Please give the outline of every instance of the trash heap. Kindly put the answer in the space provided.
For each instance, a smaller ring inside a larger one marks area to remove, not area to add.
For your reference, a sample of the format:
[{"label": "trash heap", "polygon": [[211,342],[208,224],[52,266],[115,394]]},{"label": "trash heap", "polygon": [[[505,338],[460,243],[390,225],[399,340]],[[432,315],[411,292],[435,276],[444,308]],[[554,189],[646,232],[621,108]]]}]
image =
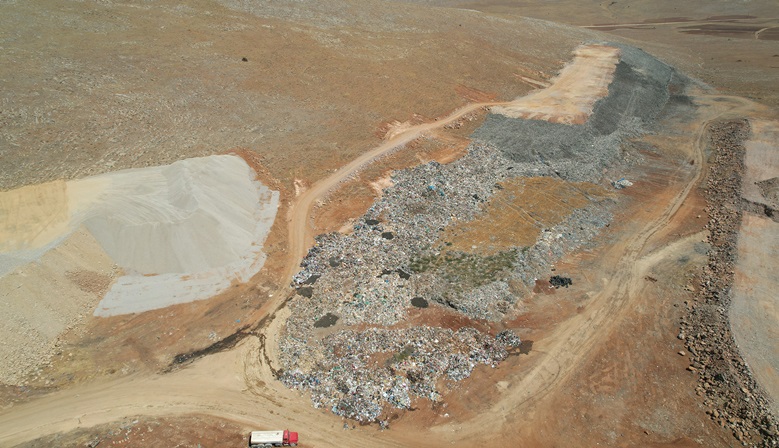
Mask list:
[{"label": "trash heap", "polygon": [[307,372],[300,369],[286,370],[280,378],[287,387],[310,391],[314,407],[330,409],[333,413],[362,422],[380,421],[384,403],[400,409],[411,409],[414,396],[437,402],[442,399],[435,385],[441,376],[456,382],[469,377],[474,367],[480,364],[494,367],[508,356],[508,352],[520,346],[520,339],[509,330],[492,337],[472,328],[455,330],[423,326],[404,329],[371,328],[364,331],[343,330],[322,339],[322,356],[317,359],[315,369]]},{"label": "trash heap", "polygon": [[[440,379],[454,383],[468,377],[478,364],[496,366],[520,341],[514,333],[487,334],[473,328],[447,329],[408,323],[408,310],[415,306],[421,322],[426,314],[444,309],[482,321],[501,321],[517,310],[523,284],[530,289],[537,279],[548,275],[550,266],[564,255],[590,242],[611,220],[612,199],[593,199],[556,225],[544,229],[531,247],[506,247],[504,251],[489,255],[453,250],[442,238],[442,231],[452,224],[476,219],[504,180],[517,177],[552,176],[568,181],[608,182],[602,179],[608,169],[623,170],[640,157],[624,145],[625,140],[649,131],[653,122],[664,109],[685,103],[685,96],[668,92],[683,91],[689,80],[640,50],[621,45],[621,58],[607,95],[595,104],[591,118],[581,126],[490,115],[473,136],[475,140],[464,157],[446,166],[434,162],[393,173],[391,185],[355,225],[352,233],[320,235],[292,282],[299,292],[289,303],[291,313],[279,337],[281,380],[290,387],[309,392],[314,406],[330,409],[333,413],[363,422],[377,421],[385,427],[382,416],[389,407],[409,409],[415,399],[440,400]],[[560,286],[570,286],[573,280],[560,278]],[[618,187],[630,187],[630,181],[619,179]]]},{"label": "trash heap", "polygon": [[533,247],[512,247],[491,256],[450,250],[440,238],[443,230],[454,222],[474,220],[503,181],[516,176],[512,163],[500,151],[486,144],[472,144],[464,157],[446,166],[434,162],[393,173],[393,184],[355,224],[351,233],[319,235],[292,282],[298,293],[289,303],[290,315],[279,337],[281,379],[286,386],[311,393],[313,405],[361,422],[381,422],[387,408],[410,409],[413,399],[442,400],[436,385],[441,378],[452,383],[467,378],[477,364],[496,366],[521,342],[510,330],[494,336],[472,328],[449,329],[409,325],[406,321],[409,309],[443,307],[477,320],[500,321],[516,310],[518,294],[508,286],[512,281],[532,285],[559,257],[589,241],[611,218],[608,204],[598,202],[574,211],[563,223],[543,231]]},{"label": "trash heap", "polygon": [[[338,314],[346,325],[363,324],[392,325],[401,320],[413,297],[420,296],[454,307],[476,319],[500,320],[505,314],[494,310],[498,301],[515,300],[505,291],[498,296],[486,294],[476,289],[479,284],[457,291],[457,297],[442,297],[439,292],[449,289],[440,285],[444,279],[434,271],[422,273],[411,263],[416,259],[441,255],[436,246],[441,231],[453,222],[473,219],[481,210],[483,200],[492,196],[496,184],[510,176],[505,161],[495,149],[481,145],[474,145],[466,156],[448,166],[433,162],[411,169],[396,172],[393,177],[393,184],[354,227],[352,233],[345,235],[335,233],[317,236],[315,245],[300,265],[304,268],[292,279],[295,285],[302,288],[311,283],[316,300],[302,308],[295,318],[307,321],[316,320],[327,312]],[[515,256],[502,260],[505,271],[512,270]],[[469,254],[475,263],[481,261]]]}]

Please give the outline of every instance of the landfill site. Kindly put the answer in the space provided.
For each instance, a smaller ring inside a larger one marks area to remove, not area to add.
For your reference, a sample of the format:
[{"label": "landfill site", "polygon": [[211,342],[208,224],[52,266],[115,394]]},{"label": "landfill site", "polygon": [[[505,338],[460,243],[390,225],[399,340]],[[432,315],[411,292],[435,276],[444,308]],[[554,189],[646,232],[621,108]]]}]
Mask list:
[{"label": "landfill site", "polygon": [[681,447],[779,446],[779,317],[773,274],[779,248],[779,101],[774,86],[779,55],[779,9],[769,1],[737,6],[723,0],[671,6],[639,1],[603,5],[565,0],[556,5],[477,1],[250,2],[206,0],[186,5],[163,0],[138,4],[115,2],[9,2],[0,6],[0,281],[0,446],[149,447],[299,446],[304,447],[574,446]]}]

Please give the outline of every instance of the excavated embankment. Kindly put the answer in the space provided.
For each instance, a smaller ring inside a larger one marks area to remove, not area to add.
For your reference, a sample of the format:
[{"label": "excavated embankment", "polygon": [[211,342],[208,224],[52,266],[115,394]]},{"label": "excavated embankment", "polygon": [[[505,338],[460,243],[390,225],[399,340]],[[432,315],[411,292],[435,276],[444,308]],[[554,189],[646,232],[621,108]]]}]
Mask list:
[{"label": "excavated embankment", "polygon": [[729,312],[737,251],[738,232],[742,216],[741,182],[744,172],[744,141],[749,137],[749,123],[745,120],[715,123],[710,129],[709,147],[712,153],[705,193],[707,204],[710,252],[700,279],[700,289],[680,325],[679,339],[684,340],[691,357],[691,363],[688,369],[698,375],[697,393],[703,396],[709,408],[707,412],[715,422],[730,429],[738,440],[750,446],[773,447],[778,437],[777,423],[771,413],[768,402],[738,350],[731,330]]},{"label": "excavated embankment", "polygon": [[[587,245],[610,220],[615,199],[587,194],[588,203],[545,227],[531,246],[509,245],[499,252],[486,255],[476,250],[454,250],[445,233],[456,223],[479,219],[504,182],[536,176],[550,176],[562,182],[591,182],[595,188],[612,189],[609,179],[603,179],[604,170],[639,159],[626,144],[626,139],[650,132],[654,121],[668,107],[676,108],[685,103],[674,98],[671,91],[683,91],[686,81],[677,71],[637,49],[619,46],[620,58],[606,96],[596,102],[590,119],[583,124],[559,124],[492,114],[476,133],[465,157],[447,165],[432,163],[393,173],[392,185],[355,225],[351,233],[319,235],[294,279],[299,294],[289,302],[291,313],[280,336],[281,379],[287,386],[309,392],[315,407],[325,407],[334,413],[363,422],[377,421],[384,425],[390,408],[409,409],[421,400],[443,401],[438,385],[444,380],[450,390],[456,382],[468,377],[478,364],[495,365],[519,347],[520,341],[511,330],[493,334],[495,328],[521,311],[522,294],[539,278],[549,275],[551,265],[563,255]],[[408,311],[422,300],[431,305],[421,313],[440,311],[459,314],[475,325],[451,329],[407,323]]]},{"label": "excavated embankment", "polygon": [[568,181],[595,181],[600,179],[605,168],[614,164],[623,153],[622,146],[625,139],[635,137],[650,130],[655,119],[669,104],[685,103],[684,97],[671,92],[683,91],[690,81],[674,69],[639,49],[618,44],[620,59],[608,88],[608,95],[596,102],[589,120],[582,124],[565,124],[536,120],[517,120],[498,114],[491,114],[485,122],[473,135],[474,139],[498,148],[523,176],[559,176]]}]

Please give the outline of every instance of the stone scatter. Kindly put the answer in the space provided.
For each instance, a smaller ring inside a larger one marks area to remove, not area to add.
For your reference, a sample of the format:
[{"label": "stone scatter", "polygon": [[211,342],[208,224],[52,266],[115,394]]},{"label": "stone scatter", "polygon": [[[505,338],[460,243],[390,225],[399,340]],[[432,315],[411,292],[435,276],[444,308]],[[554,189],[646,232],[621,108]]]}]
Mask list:
[{"label": "stone scatter", "polygon": [[684,341],[690,356],[689,371],[698,376],[697,393],[703,396],[708,409],[707,414],[717,423],[730,429],[736,439],[746,446],[774,447],[779,439],[779,429],[766,398],[739,352],[731,331],[728,315],[730,306],[738,231],[741,220],[741,181],[743,173],[744,143],[749,134],[749,125],[746,120],[717,123],[710,128],[710,144],[713,154],[705,191],[709,220],[706,226],[709,232],[708,241],[711,247],[707,263],[701,275],[695,300],[689,304],[687,314],[680,323],[679,339]]}]

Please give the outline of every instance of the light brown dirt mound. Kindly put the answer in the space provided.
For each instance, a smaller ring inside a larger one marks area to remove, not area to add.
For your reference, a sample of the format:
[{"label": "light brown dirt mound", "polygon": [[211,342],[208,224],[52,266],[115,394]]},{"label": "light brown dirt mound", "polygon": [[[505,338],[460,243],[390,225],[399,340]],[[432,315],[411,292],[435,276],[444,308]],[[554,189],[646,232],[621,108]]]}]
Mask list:
[{"label": "light brown dirt mound", "polygon": [[123,273],[111,258],[105,253],[92,235],[81,227],[64,240],[62,244],[44,254],[37,262],[24,265],[0,278],[0,289],[4,303],[0,310],[0,332],[3,342],[0,346],[0,357],[5,360],[0,365],[0,381],[9,384],[23,384],[27,376],[48,363],[52,355],[60,350],[59,336],[64,332],[77,327],[90,316],[112,281]]},{"label": "light brown dirt mound", "polygon": [[27,186],[11,192],[0,192],[0,251],[4,252],[41,247],[52,241],[67,230],[68,212],[68,204],[65,181],[54,181],[42,184]]},{"label": "light brown dirt mound", "polygon": [[[1,355],[8,360],[0,371],[0,381],[16,385],[37,367],[48,363],[59,335],[93,312],[99,317],[141,312],[212,297],[228,288],[235,282],[246,282],[259,271],[265,260],[262,245],[274,220],[279,195],[256,181],[256,173],[237,155],[223,155],[181,161],[168,166],[123,171],[67,182],[53,182],[0,193],[2,233],[8,243],[0,254],[1,284],[9,303],[3,310]],[[125,272],[119,276],[118,265]]]},{"label": "light brown dirt mound", "polygon": [[595,102],[606,95],[615,69],[619,59],[619,50],[614,47],[598,45],[587,45],[577,49],[575,53],[576,57],[572,63],[566,66],[552,82],[552,86],[519,98],[507,106],[494,106],[492,112],[515,118],[535,119],[568,124],[583,124],[591,114]]},{"label": "light brown dirt mound", "polygon": [[84,225],[115,263],[127,271],[127,275],[118,279],[95,314],[104,316],[142,311],[209,297],[227,288],[234,279],[244,282],[258,272],[264,261],[261,246],[273,221],[278,203],[278,195],[255,180],[256,174],[241,158],[232,154],[180,161],[168,166],[123,171],[67,182],[55,182],[2,193],[4,235],[10,242],[0,256],[0,265],[10,270],[32,261],[64,240],[77,228]]}]

